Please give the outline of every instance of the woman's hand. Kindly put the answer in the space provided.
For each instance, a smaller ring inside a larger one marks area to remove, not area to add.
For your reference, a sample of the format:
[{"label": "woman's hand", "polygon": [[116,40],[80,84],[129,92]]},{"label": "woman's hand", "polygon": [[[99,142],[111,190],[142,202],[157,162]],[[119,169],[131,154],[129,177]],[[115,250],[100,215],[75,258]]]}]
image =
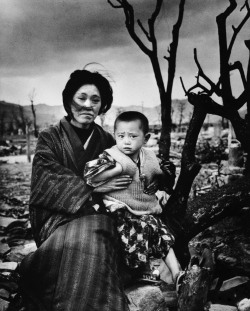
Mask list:
[{"label": "woman's hand", "polygon": [[128,175],[120,175],[120,176],[110,179],[109,181],[102,185],[95,188],[93,192],[102,193],[106,193],[111,191],[122,190],[127,188],[132,181],[132,178]]}]

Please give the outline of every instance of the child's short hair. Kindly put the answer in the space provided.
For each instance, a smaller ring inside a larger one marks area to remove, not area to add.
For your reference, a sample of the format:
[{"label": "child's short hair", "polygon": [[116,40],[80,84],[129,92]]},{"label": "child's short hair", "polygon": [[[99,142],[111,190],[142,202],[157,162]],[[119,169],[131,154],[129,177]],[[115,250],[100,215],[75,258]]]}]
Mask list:
[{"label": "child's short hair", "polygon": [[149,122],[146,116],[143,114],[137,111],[126,111],[122,113],[116,118],[114,125],[114,132],[116,129],[117,123],[120,121],[124,121],[126,122],[138,120],[141,122],[141,127],[145,135],[146,134],[149,132]]}]

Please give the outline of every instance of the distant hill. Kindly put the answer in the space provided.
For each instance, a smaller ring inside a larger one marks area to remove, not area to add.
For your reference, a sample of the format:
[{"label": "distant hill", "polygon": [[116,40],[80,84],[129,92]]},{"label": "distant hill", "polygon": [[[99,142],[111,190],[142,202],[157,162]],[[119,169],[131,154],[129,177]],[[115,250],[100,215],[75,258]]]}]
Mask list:
[{"label": "distant hill", "polygon": [[[33,120],[31,106],[21,106],[13,103],[9,103],[4,101],[0,101],[0,135],[4,132],[8,131],[10,132],[17,131],[18,128],[23,128],[24,120]],[[150,125],[158,125],[161,123],[160,110],[160,106],[150,107],[145,107],[133,105],[125,107],[122,107],[113,105],[111,109],[106,113],[103,119],[103,124],[108,127],[112,128],[116,116],[123,111],[133,110],[143,112],[148,117]],[[55,106],[51,106],[44,104],[37,104],[35,107],[37,119],[37,123],[40,129],[45,128],[59,121],[66,114],[62,105]],[[193,109],[192,105],[185,99],[181,100],[175,99],[172,106],[172,119],[174,124],[185,123],[189,123]],[[222,118],[218,116],[208,115],[206,119],[206,123],[215,123]],[[242,112],[243,116],[246,113]]]}]

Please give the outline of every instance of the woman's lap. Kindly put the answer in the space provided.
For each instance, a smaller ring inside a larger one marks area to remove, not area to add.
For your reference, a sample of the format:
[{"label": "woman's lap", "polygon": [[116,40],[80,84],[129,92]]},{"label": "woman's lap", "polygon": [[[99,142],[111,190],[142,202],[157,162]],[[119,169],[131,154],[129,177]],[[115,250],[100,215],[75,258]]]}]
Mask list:
[{"label": "woman's lap", "polygon": [[125,297],[117,274],[116,259],[117,246],[113,222],[109,217],[102,215],[92,215],[76,219],[60,227],[40,246],[36,252],[28,256],[24,260],[21,265],[22,284],[25,292],[30,291],[29,295],[37,298],[42,306],[41,310],[46,310],[89,311],[94,310],[113,311],[123,311],[127,310]]}]

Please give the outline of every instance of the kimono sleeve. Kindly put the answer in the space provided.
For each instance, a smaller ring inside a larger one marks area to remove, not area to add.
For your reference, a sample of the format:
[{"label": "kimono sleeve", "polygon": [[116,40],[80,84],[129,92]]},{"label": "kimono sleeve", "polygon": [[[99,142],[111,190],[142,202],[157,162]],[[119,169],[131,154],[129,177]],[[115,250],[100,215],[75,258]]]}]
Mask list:
[{"label": "kimono sleeve", "polygon": [[77,175],[77,171],[73,164],[72,158],[63,147],[59,137],[48,132],[42,132],[39,137],[37,145],[36,152],[33,162],[31,186],[30,205],[31,208],[47,209],[56,212],[74,214],[78,212],[80,208],[84,208],[84,205],[89,198],[92,192],[92,188],[88,186],[81,176]]},{"label": "kimono sleeve", "polygon": [[93,187],[96,187],[101,185],[107,182],[107,180],[99,182],[93,182],[93,178],[102,172],[108,169],[115,167],[115,161],[108,153],[104,151],[103,153],[99,155],[98,159],[97,159],[87,162],[84,171],[84,177],[86,181],[87,184]]}]

